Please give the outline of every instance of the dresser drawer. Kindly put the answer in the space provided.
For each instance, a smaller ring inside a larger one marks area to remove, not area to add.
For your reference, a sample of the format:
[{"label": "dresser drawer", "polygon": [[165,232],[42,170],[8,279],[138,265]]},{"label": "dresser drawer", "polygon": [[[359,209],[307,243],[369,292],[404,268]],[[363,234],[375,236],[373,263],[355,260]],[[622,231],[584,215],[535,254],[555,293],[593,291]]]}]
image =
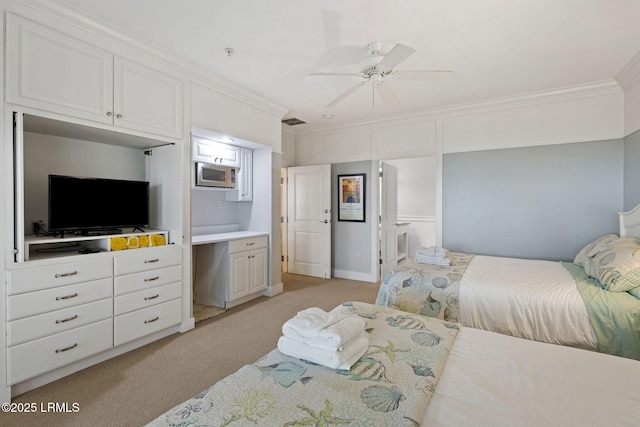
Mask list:
[{"label": "dresser drawer", "polygon": [[182,293],[182,282],[178,282],[162,286],[159,286],[144,290],[116,297],[114,300],[114,314],[119,315],[174,299],[181,297]]},{"label": "dresser drawer", "polygon": [[112,299],[108,298],[103,300],[51,312],[35,316],[32,316],[13,321],[7,323],[7,345],[11,346],[15,345],[39,338],[69,330],[101,320],[113,318],[113,306]]},{"label": "dresser drawer", "polygon": [[113,323],[111,319],[107,319],[44,338],[14,346],[8,349],[8,384],[12,385],[87,357],[113,347],[112,343]]},{"label": "dresser drawer", "polygon": [[268,236],[258,236],[258,237],[235,240],[229,241],[229,253],[234,253],[248,250],[252,250],[258,248],[266,248],[267,244]]},{"label": "dresser drawer", "polygon": [[133,254],[129,252],[124,256],[118,256],[114,258],[114,272],[115,276],[151,270],[174,265],[182,264],[182,247],[168,246],[166,247],[152,248],[140,250],[141,254]]},{"label": "dresser drawer", "polygon": [[7,316],[8,320],[13,320],[25,317],[70,307],[110,297],[112,297],[113,293],[112,278],[106,278],[85,283],[81,283],[17,295],[9,296],[7,300]]},{"label": "dresser drawer", "polygon": [[50,266],[11,271],[8,276],[9,277],[7,289],[8,295],[16,294],[58,286],[90,281],[103,278],[111,277],[113,274],[113,266],[111,258],[106,258],[91,261],[62,264]]},{"label": "dresser drawer", "polygon": [[114,278],[114,295],[121,295],[142,290],[175,282],[182,280],[182,265],[175,266],[121,276]]},{"label": "dresser drawer", "polygon": [[114,320],[114,345],[117,346],[133,340],[177,324],[181,323],[181,305],[182,299],[178,299],[115,317]]}]

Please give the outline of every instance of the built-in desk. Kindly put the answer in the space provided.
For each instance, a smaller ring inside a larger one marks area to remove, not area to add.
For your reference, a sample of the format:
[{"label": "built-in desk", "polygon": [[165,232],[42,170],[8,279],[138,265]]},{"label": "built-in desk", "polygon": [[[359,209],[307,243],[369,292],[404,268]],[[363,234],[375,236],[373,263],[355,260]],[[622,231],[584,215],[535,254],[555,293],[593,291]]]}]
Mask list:
[{"label": "built-in desk", "polygon": [[192,236],[192,242],[194,254],[194,301],[198,304],[219,307],[226,309],[245,302],[262,295],[268,287],[268,232],[240,231],[219,233],[198,235]]},{"label": "built-in desk", "polygon": [[211,234],[197,235],[192,236],[192,245],[198,245],[214,243],[225,242],[241,239],[262,236],[266,236],[269,234],[267,232],[245,231],[235,231],[233,232],[215,233]]}]

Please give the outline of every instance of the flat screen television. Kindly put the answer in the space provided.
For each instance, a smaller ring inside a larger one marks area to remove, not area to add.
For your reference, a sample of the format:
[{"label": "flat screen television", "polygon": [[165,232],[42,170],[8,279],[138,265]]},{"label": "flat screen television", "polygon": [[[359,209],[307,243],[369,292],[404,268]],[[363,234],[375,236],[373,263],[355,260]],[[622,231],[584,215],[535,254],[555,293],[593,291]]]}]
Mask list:
[{"label": "flat screen television", "polygon": [[78,232],[86,234],[116,232],[128,227],[145,227],[149,225],[149,183],[145,181],[137,181],[53,175],[49,175],[48,218],[48,232],[55,234],[62,234],[66,232]]}]

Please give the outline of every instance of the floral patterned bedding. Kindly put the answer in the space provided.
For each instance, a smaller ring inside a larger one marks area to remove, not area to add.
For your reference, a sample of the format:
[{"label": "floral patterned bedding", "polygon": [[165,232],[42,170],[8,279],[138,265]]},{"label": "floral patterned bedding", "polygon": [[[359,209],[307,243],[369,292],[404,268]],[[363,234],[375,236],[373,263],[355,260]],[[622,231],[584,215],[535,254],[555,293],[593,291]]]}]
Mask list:
[{"label": "floral patterned bedding", "polygon": [[377,296],[376,305],[388,307],[454,322],[458,322],[460,281],[474,255],[470,254],[450,252],[448,256],[451,261],[450,266],[443,266],[418,263],[412,260],[403,263],[384,277]]},{"label": "floral patterned bedding", "polygon": [[153,426],[209,426],[272,425],[290,426],[323,425],[380,426],[412,426],[420,424],[460,325],[364,303],[354,302],[341,305],[341,311],[367,319],[370,346],[364,356],[347,371],[334,370],[307,361],[286,356],[275,349],[252,365],[248,365],[191,399],[165,413],[148,425]]}]

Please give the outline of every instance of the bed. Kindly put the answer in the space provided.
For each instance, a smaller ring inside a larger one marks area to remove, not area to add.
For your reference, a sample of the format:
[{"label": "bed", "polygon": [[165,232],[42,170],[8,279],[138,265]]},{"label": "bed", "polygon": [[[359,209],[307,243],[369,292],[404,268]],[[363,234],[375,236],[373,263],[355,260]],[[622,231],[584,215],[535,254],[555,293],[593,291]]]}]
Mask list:
[{"label": "bed", "polygon": [[466,326],[532,340],[575,347],[640,360],[640,238],[640,205],[629,212],[620,213],[620,235],[610,234],[600,237],[582,248],[572,263],[498,257],[449,252],[450,266],[422,264],[411,259],[384,276],[375,304],[460,323]]},{"label": "bed", "polygon": [[275,349],[252,365],[246,366],[194,397],[164,413],[151,422],[149,426],[211,426],[274,425],[291,426],[314,425],[392,426],[486,426],[595,425],[621,426],[637,425],[640,415],[640,396],[637,382],[640,377],[640,363],[633,360],[578,349],[531,341],[467,327],[454,323],[366,303],[352,302],[343,304],[335,309],[366,319],[369,342],[368,352],[349,370],[339,371],[285,355]]}]

